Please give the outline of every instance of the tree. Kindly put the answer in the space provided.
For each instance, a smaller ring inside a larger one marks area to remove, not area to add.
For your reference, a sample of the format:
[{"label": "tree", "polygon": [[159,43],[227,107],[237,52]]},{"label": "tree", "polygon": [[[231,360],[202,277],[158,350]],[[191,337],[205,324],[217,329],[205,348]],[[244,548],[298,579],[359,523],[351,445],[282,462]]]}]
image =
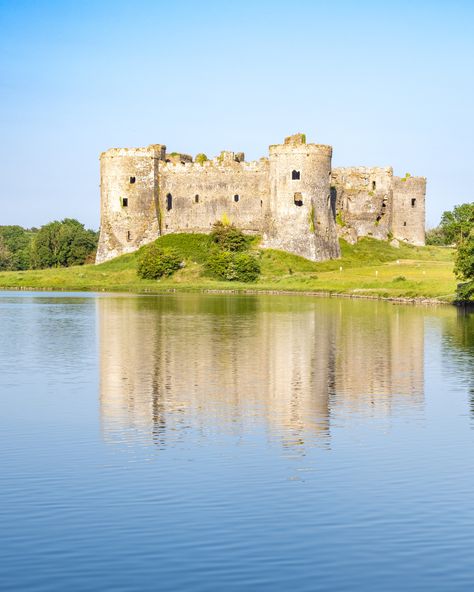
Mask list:
[{"label": "tree", "polygon": [[474,202],[472,203],[467,203],[456,206],[452,211],[446,211],[443,213],[439,227],[444,237],[445,243],[443,244],[453,244],[460,245],[470,235],[471,231],[474,227]]},{"label": "tree", "polygon": [[8,270],[12,269],[12,258],[13,260],[12,254],[7,246],[5,241],[0,234],[0,271]]},{"label": "tree", "polygon": [[31,263],[33,268],[41,268],[78,265],[82,265],[90,254],[95,250],[97,245],[98,235],[95,231],[86,229],[83,224],[74,219],[67,218],[62,221],[54,221],[41,227],[33,238],[31,250]]},{"label": "tree", "polygon": [[458,300],[470,300],[474,299],[474,230],[472,230],[469,236],[457,248],[454,271],[458,278],[465,281],[465,283],[459,285],[457,291]]},{"label": "tree", "polygon": [[30,268],[30,259],[31,243],[33,232],[17,225],[11,225],[9,226],[0,226],[0,238],[10,253],[10,260],[9,269],[18,270],[24,270]]}]

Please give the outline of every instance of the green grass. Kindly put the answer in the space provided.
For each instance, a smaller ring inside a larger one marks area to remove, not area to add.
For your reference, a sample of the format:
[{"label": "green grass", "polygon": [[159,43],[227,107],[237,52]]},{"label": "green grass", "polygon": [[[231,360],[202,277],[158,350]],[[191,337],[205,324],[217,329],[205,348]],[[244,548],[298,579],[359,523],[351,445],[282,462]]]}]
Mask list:
[{"label": "green grass", "polygon": [[160,245],[175,248],[186,262],[185,267],[170,278],[159,280],[141,280],[136,275],[137,253],[126,255],[97,266],[89,265],[68,268],[6,272],[0,273],[0,288],[16,288],[106,291],[157,292],[167,290],[243,290],[323,292],[398,298],[435,298],[449,302],[454,299],[456,280],[453,274],[453,249],[439,247],[415,247],[403,244],[397,249],[382,241],[366,238],[352,246],[341,240],[342,259],[315,263],[298,256],[275,250],[258,248],[258,237],[253,242],[252,248],[259,254],[262,271],[260,281],[250,284],[218,281],[205,277],[201,271],[211,245],[210,236],[201,234],[170,234],[158,239]]}]

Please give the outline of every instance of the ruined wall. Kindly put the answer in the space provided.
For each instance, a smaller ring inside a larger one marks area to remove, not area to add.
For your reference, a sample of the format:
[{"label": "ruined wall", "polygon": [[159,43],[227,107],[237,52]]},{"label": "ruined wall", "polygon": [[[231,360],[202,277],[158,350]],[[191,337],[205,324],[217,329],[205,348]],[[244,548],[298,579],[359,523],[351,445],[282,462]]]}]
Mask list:
[{"label": "ruined wall", "polygon": [[425,208],[426,178],[406,176],[402,178],[398,177],[394,177],[393,182],[393,220],[392,224],[394,237],[404,241],[409,242],[415,245],[425,245]]},{"label": "ruined wall", "polygon": [[324,145],[306,144],[302,133],[285,139],[285,144],[270,146],[270,193],[268,205],[265,215],[263,246],[289,251],[315,261],[335,258],[340,255],[333,211],[331,207],[330,192],[330,183],[332,148]]},{"label": "ruined wall", "polygon": [[101,178],[101,228],[96,263],[100,263],[119,255],[137,250],[142,245],[159,237],[159,222],[157,212],[157,204],[158,188],[157,183],[159,162],[165,155],[165,147],[160,145],[152,145],[145,148],[111,149],[101,154],[100,158]]},{"label": "ruined wall", "polygon": [[339,235],[352,241],[361,236],[369,236],[380,239],[386,239],[391,231],[392,213],[392,191],[393,171],[391,167],[381,168],[357,167],[337,168],[332,171],[332,194],[336,204]]},{"label": "ruined wall", "polygon": [[270,156],[253,162],[245,162],[243,153],[222,152],[220,156],[210,161],[193,162],[191,156],[174,152],[167,154],[165,145],[151,145],[145,148],[111,149],[101,154],[101,228],[96,264],[134,250],[164,234],[178,232],[208,232],[216,221],[226,218],[246,232],[263,234],[263,247],[282,249],[316,261],[340,256],[338,237],[354,242],[360,237],[369,236],[380,239],[396,238],[421,246],[425,241],[425,201],[426,179],[406,176],[402,179],[394,176],[391,167],[379,168],[357,167],[331,169],[332,147],[307,143],[303,133],[285,138],[284,144],[270,146]]},{"label": "ruined wall", "polygon": [[161,163],[159,170],[159,199],[161,219],[161,230],[163,234],[174,232],[209,232],[213,224],[225,216],[233,223],[246,232],[262,232],[263,212],[268,201],[268,173],[269,167],[267,159],[249,163],[237,161],[233,153],[223,153],[219,158],[202,163]]}]

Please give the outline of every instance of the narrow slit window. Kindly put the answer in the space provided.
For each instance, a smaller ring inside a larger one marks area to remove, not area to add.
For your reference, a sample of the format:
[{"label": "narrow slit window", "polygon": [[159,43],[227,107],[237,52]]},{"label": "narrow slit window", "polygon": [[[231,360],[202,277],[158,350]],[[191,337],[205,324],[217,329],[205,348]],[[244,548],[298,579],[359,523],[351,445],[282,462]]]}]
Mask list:
[{"label": "narrow slit window", "polygon": [[234,202],[238,203],[240,198],[238,194],[235,194],[233,200],[234,198]]},{"label": "narrow slit window", "polygon": [[414,207],[416,206],[416,198],[412,198],[411,201],[411,206]]},{"label": "narrow slit window", "polygon": [[167,206],[166,206],[168,211],[170,211],[172,209],[173,205],[173,199],[171,194],[169,192],[166,197]]},{"label": "narrow slit window", "polygon": [[294,170],[292,172],[292,180],[300,180],[300,171]]},{"label": "narrow slit window", "polygon": [[376,181],[372,181],[372,191],[375,191],[376,189]]},{"label": "narrow slit window", "polygon": [[124,207],[128,207],[128,198],[122,198],[122,206]]},{"label": "narrow slit window", "polygon": [[405,227],[407,224],[406,220],[405,222],[404,220],[403,226]]},{"label": "narrow slit window", "polygon": [[136,177],[134,176],[130,176],[129,180],[130,184],[134,184],[136,181]]},{"label": "narrow slit window", "polygon": [[127,231],[127,241],[131,241],[132,239],[131,231]]},{"label": "narrow slit window", "polygon": [[194,199],[195,203],[199,203],[199,196],[200,195],[196,194]]},{"label": "narrow slit window", "polygon": [[303,204],[303,198],[301,193],[300,192],[296,192],[294,195],[294,204],[297,206],[302,206]]}]

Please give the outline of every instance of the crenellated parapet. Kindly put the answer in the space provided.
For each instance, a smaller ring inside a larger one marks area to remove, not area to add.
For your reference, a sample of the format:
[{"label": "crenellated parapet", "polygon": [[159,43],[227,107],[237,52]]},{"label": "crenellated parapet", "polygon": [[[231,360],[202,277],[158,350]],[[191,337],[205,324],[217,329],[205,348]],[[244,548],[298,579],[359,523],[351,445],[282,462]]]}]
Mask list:
[{"label": "crenellated parapet", "polygon": [[424,244],[424,207],[426,180],[407,176],[403,178],[394,177],[392,167],[370,167],[331,168],[332,146],[308,143],[304,134],[296,134],[269,148],[269,156],[248,163],[243,152],[224,151],[210,160],[202,153],[194,159],[189,154],[174,152],[168,153],[165,145],[157,144],[136,148],[114,148],[100,154],[101,174],[101,229],[96,263],[102,262],[122,254],[134,251],[164,234],[179,232],[209,232],[215,222],[225,218],[248,233],[262,234],[262,246],[285,250],[315,261],[340,257],[338,237],[353,241],[364,235],[386,240],[394,237],[415,244]]}]

